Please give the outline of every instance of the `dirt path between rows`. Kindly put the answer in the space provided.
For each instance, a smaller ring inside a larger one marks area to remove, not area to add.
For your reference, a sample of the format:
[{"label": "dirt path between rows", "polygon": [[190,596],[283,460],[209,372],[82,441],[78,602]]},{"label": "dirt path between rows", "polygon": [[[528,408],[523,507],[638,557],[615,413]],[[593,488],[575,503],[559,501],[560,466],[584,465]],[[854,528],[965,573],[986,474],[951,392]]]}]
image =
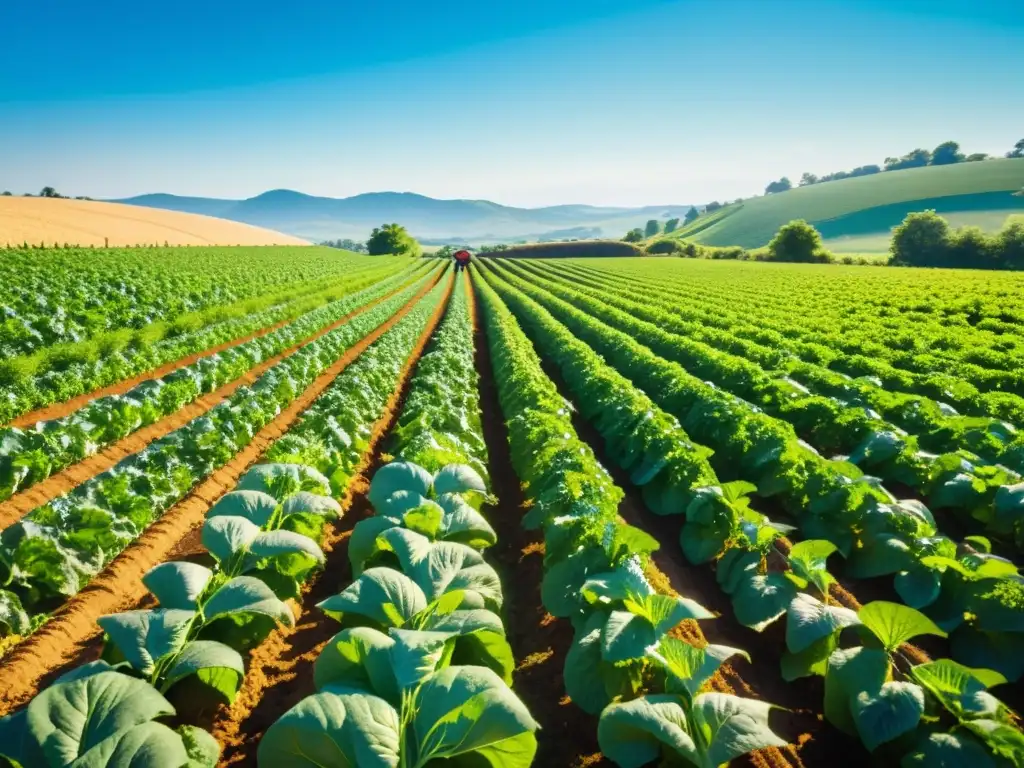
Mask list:
[{"label": "dirt path between rows", "polygon": [[290,405],[255,435],[251,442],[225,465],[195,487],[187,497],[169,510],[81,591],[61,607],[45,625],[13,649],[0,663],[0,715],[4,715],[30,700],[44,682],[54,677],[53,671],[66,667],[69,661],[83,653],[100,633],[96,620],[99,616],[133,608],[149,594],[142,584],[141,577],[175,550],[179,543],[202,525],[206,513],[221,495],[233,489],[244,472],[260,458],[271,443],[283,435],[330,385],[336,377],[404,316],[442,277],[438,275],[427,281],[421,290],[394,315],[348,350],[322,374]]},{"label": "dirt path between rows", "polygon": [[0,505],[0,531],[12,525],[29,512],[47,503],[113,467],[125,458],[144,449],[149,444],[180,428],[189,422],[207,413],[242,387],[253,383],[268,370],[304,346],[334,330],[407,287],[406,283],[382,297],[345,315],[276,355],[261,362],[238,378],[207,394],[201,396],[182,408],[150,425],[141,428],[93,455],[15,494]]},{"label": "dirt path between rows", "polygon": [[233,705],[220,708],[209,728],[222,747],[220,766],[256,766],[257,748],[264,732],[286,712],[307,696],[315,693],[313,665],[326,643],[339,631],[339,626],[316,609],[316,603],[336,594],[349,585],[352,580],[347,544],[354,524],[374,513],[366,497],[371,477],[384,462],[380,446],[400,414],[415,367],[447,310],[454,280],[449,278],[448,289],[423,331],[400,373],[397,383],[372,431],[367,450],[342,500],[343,515],[321,544],[327,558],[323,570],[303,588],[302,604],[296,607],[296,622],[293,628],[278,627],[251,653],[244,682]]},{"label": "dirt path between rows", "polygon": [[476,368],[480,381],[480,404],[485,442],[487,447],[492,488],[500,503],[487,515],[498,536],[498,543],[488,551],[502,579],[506,628],[517,666],[514,673],[513,688],[539,723],[537,765],[571,768],[591,768],[614,765],[601,754],[597,741],[597,719],[573,704],[565,693],[563,670],[566,655],[573,641],[573,630],[568,621],[556,619],[545,610],[541,601],[544,549],[542,532],[524,529],[520,523],[528,503],[511,462],[507,425],[500,407],[486,330],[477,313],[474,292],[469,290],[468,295],[474,321]]}]

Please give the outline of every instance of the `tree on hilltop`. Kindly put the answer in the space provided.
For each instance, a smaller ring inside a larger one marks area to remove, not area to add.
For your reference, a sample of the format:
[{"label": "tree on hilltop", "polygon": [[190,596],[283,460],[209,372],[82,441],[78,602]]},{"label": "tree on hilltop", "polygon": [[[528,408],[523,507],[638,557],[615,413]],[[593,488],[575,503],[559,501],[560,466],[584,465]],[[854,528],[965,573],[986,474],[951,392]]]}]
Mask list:
[{"label": "tree on hilltop", "polygon": [[945,165],[958,163],[964,161],[964,155],[960,151],[960,145],[954,141],[946,141],[936,147],[932,154],[931,161],[931,165]]},{"label": "tree on hilltop", "polygon": [[814,174],[807,172],[803,173],[799,183],[800,187],[806,186],[813,185],[819,182],[819,178]]},{"label": "tree on hilltop", "polygon": [[6,190],[1,193],[0,192],[0,196],[5,196],[7,197],[12,196],[12,192]]},{"label": "tree on hilltop", "polygon": [[636,243],[641,242],[644,238],[644,231],[638,228],[635,228],[631,230],[622,238],[624,242],[631,243]]},{"label": "tree on hilltop", "polygon": [[55,188],[49,186],[45,186],[39,193],[39,197],[48,198],[61,198],[62,196],[57,192]]},{"label": "tree on hilltop", "polygon": [[678,217],[667,220],[665,224],[664,231],[666,234],[670,233],[674,231],[678,228],[680,221]]},{"label": "tree on hilltop", "polygon": [[965,162],[973,162],[984,161],[990,159],[990,156],[986,153],[973,153],[965,158]]},{"label": "tree on hilltop", "polygon": [[792,190],[792,184],[788,177],[783,177],[781,180],[771,182],[766,188],[764,193],[767,195],[774,194]]},{"label": "tree on hilltop", "polygon": [[691,206],[684,218],[684,224],[687,225],[691,223],[698,218],[700,214],[696,207]]},{"label": "tree on hilltop", "polygon": [[661,225],[656,219],[652,219],[647,222],[645,229],[645,237],[652,237],[661,231]]},{"label": "tree on hilltop", "polygon": [[1016,158],[1024,158],[1024,139],[1020,139],[1014,146],[1014,149],[1007,153],[1006,157],[1011,159]]},{"label": "tree on hilltop", "polygon": [[385,255],[389,254],[413,256],[418,256],[421,252],[419,245],[406,229],[396,223],[382,225],[374,229],[366,243],[367,251],[370,255]]},{"label": "tree on hilltop", "polygon": [[885,171],[899,170],[927,166],[932,161],[931,153],[927,150],[918,148],[899,158],[889,157],[885,159]]}]

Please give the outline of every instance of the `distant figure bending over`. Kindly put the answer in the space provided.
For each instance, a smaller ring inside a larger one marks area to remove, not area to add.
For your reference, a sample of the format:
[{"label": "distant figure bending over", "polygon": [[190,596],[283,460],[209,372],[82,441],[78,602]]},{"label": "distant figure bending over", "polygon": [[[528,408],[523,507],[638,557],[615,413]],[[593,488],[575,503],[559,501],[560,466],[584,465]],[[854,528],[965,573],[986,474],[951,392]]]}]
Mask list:
[{"label": "distant figure bending over", "polygon": [[467,250],[460,250],[453,254],[456,273],[467,268],[471,259],[471,253]]}]

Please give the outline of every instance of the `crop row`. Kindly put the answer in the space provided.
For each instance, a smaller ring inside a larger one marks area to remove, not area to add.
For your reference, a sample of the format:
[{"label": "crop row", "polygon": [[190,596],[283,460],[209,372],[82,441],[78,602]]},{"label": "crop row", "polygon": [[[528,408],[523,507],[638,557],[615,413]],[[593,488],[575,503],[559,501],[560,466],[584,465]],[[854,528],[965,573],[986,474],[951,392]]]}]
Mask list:
[{"label": "crop row", "polygon": [[[616,511],[623,494],[573,428],[566,402],[543,370],[539,359],[515,318],[489,284],[478,283],[501,406],[508,422],[511,457],[531,503],[523,524],[543,530],[545,546],[542,600],[550,614],[572,620],[576,636],[565,661],[564,684],[575,705],[599,715],[598,740],[604,755],[625,768],[644,765],[662,756],[699,765],[719,765],[754,749],[784,744],[768,727],[769,704],[718,692],[699,693],[724,660],[740,651],[716,646],[697,647],[668,634],[686,619],[705,619],[713,616],[691,599],[656,592],[644,574],[657,542],[640,530],[622,522]],[[643,440],[655,437],[657,430],[645,431],[632,448],[640,455]]]},{"label": "crop row", "polygon": [[[187,713],[201,711],[206,700],[232,702],[244,678],[243,652],[261,641],[276,624],[292,625],[295,615],[286,600],[301,595],[301,588],[326,561],[319,542],[342,510],[337,500],[348,492],[347,487],[331,492],[330,466],[275,462],[256,465],[208,511],[201,538],[213,561],[212,568],[189,562],[166,562],[152,569],[143,580],[160,607],[111,615],[99,620],[106,642],[103,660],[84,665],[62,676],[20,711],[0,721],[0,732],[8,736],[0,747],[4,756],[26,766],[112,765],[213,767],[218,763],[220,747],[208,732],[188,724],[173,730],[160,721],[187,707]],[[354,391],[362,393],[361,405],[340,415],[360,433],[371,432],[398,383],[402,367],[436,311],[447,288],[440,284],[334,380],[317,405]],[[325,451],[347,455],[354,443],[308,410],[298,427],[272,446],[271,452],[289,451],[280,443],[299,434],[322,445]],[[77,703],[96,713],[93,719],[68,719],[62,714]]]},{"label": "crop row", "polygon": [[[558,364],[563,379],[587,419],[593,422],[604,439],[607,454],[642,488],[646,506],[656,513],[685,515],[679,542],[688,560],[695,565],[717,560],[718,581],[731,597],[737,621],[759,631],[785,616],[787,649],[782,658],[782,673],[787,680],[812,675],[825,676],[825,715],[834,725],[859,737],[871,751],[911,732],[909,760],[938,759],[985,743],[994,755],[1005,755],[1020,742],[1008,709],[986,693],[992,706],[981,716],[950,704],[946,681],[959,688],[958,696],[1006,681],[1001,675],[987,670],[973,670],[948,660],[901,667],[901,680],[889,683],[897,663],[905,660],[899,646],[919,633],[946,634],[925,616],[907,606],[877,601],[855,610],[830,602],[829,589],[835,580],[826,567],[826,560],[837,548],[828,541],[806,540],[789,550],[776,547],[786,529],[752,509],[746,495],[757,488],[743,481],[721,485],[707,459],[711,452],[692,442],[677,420],[660,409],[536,302],[488,274],[490,280],[506,298],[543,355]],[[603,671],[602,682],[586,675],[586,667],[596,666],[592,657],[575,675],[565,674],[571,698],[599,707],[623,687],[613,676],[619,669]],[[854,627],[862,641],[840,647],[840,635]],[[711,645],[708,650],[722,661],[739,650]],[[895,724],[878,720],[881,711],[901,719]],[[930,712],[946,712],[942,718],[923,718],[926,701]],[[977,736],[962,736],[962,729]]]},{"label": "crop row", "polygon": [[399,266],[393,263],[385,266],[360,264],[343,277],[260,296],[227,306],[219,305],[200,312],[152,323],[141,329],[115,329],[79,342],[46,347],[29,356],[0,361],[0,422],[15,420],[25,423],[33,411],[70,400],[118,383],[194,354],[227,344],[282,322],[287,322],[353,291],[366,287],[397,272]]},{"label": "crop row", "polygon": [[[859,389],[860,400],[817,395],[787,379],[784,373],[770,373],[750,360],[693,339],[691,329],[678,322],[669,309],[650,296],[643,302],[620,298],[625,291],[615,288],[570,287],[555,278],[544,284],[548,290],[649,347],[653,352],[765,410],[768,414],[791,423],[799,435],[824,454],[841,453],[863,469],[889,481],[912,487],[936,509],[947,508],[959,514],[965,527],[974,527],[986,534],[1003,540],[1009,549],[1024,550],[1024,485],[1018,472],[990,464],[1001,459],[1015,468],[1024,469],[1024,434],[1014,439],[1003,423],[990,419],[972,419],[944,415],[936,404],[921,397],[892,395],[867,384]],[[929,430],[920,438],[902,429]],[[941,450],[941,455],[921,450],[921,441],[930,450]],[[884,420],[895,415],[898,425]],[[984,459],[970,452],[970,448],[984,455]],[[514,270],[519,276],[531,273]]]},{"label": "crop row", "polygon": [[9,358],[55,344],[74,342],[116,329],[141,329],[149,324],[270,292],[284,287],[339,277],[349,272],[353,264],[366,259],[332,253],[327,259],[320,248],[168,248],[160,249],[102,249],[4,250],[0,265],[4,296],[0,306],[0,358]]},{"label": "crop row", "polygon": [[360,283],[354,284],[353,291],[330,303],[306,313],[283,327],[177,369],[163,377],[145,381],[125,393],[98,398],[67,416],[36,424],[33,429],[0,428],[0,501],[97,452],[104,447],[179,410],[202,395],[210,393],[241,376],[262,362],[292,347],[353,311],[399,287],[409,276],[403,273],[358,290]]},{"label": "crop row", "polygon": [[392,316],[423,287],[423,279],[308,344],[265,372],[251,387],[242,387],[204,416],[194,420],[61,497],[27,515],[0,535],[0,557],[6,589],[3,593],[4,622],[13,634],[25,635],[57,604],[74,594],[164,512],[184,497],[198,481],[223,465],[349,348]]},{"label": "crop row", "polygon": [[633,338],[523,280],[503,272],[509,283],[537,301],[676,419],[696,441],[715,451],[709,459],[723,481],[742,480],[755,484],[761,497],[776,497],[807,538],[832,541],[844,557],[844,572],[852,579],[894,575],[894,589],[908,605],[923,610],[951,634],[954,659],[970,665],[992,667],[1014,681],[1024,673],[1024,663],[1015,649],[1024,639],[1024,613],[1020,609],[1024,595],[1024,581],[1013,564],[985,553],[987,542],[973,539],[959,544],[942,535],[929,511],[921,503],[898,501],[851,463],[825,459],[800,441],[789,423],[773,418],[743,400],[687,372],[682,366],[660,357]]},{"label": "crop row", "polygon": [[[513,768],[530,766],[536,751],[535,722],[509,687],[514,662],[499,613],[503,602],[500,579],[483,555],[497,538],[479,509],[487,498],[487,482],[466,462],[485,460],[472,363],[472,330],[469,320],[464,281],[457,281],[446,317],[435,334],[430,351],[418,363],[398,425],[387,444],[396,458],[375,473],[367,496],[375,514],[355,524],[348,548],[354,582],[317,606],[341,629],[322,650],[313,669],[316,693],[304,699],[273,724],[260,740],[260,765],[329,766],[423,766],[434,760],[480,760]],[[411,455],[423,460],[423,466],[407,460]],[[427,448],[444,440],[444,450]]]},{"label": "crop row", "polygon": [[[758,309],[756,300],[731,294],[726,289],[713,298],[714,289],[702,287],[698,295],[693,285],[677,284],[665,275],[649,276],[639,269],[629,279],[635,286],[670,301],[683,319],[730,331],[735,335],[794,355],[807,362],[820,364],[840,373],[855,377],[874,377],[889,391],[919,394],[948,403],[969,415],[987,415],[1024,425],[1024,391],[1019,391],[1019,368],[987,375],[980,366],[964,363],[970,370],[953,373],[947,360],[931,364],[900,360],[900,367],[889,361],[894,352],[923,334],[884,328],[877,319],[867,318],[859,321],[859,327],[870,329],[870,341],[855,347],[847,341],[848,333],[840,323],[830,323],[825,312],[815,308],[803,307],[797,325],[786,320],[784,312]],[[947,335],[969,334],[971,326],[961,318],[961,323],[949,328]],[[995,345],[1015,344],[1013,337],[998,336]],[[791,287],[783,284],[776,288],[785,296],[792,296]],[[589,268],[578,268],[607,277],[608,273]],[[934,344],[952,344],[948,339]],[[613,273],[613,279],[621,280],[621,275]],[[757,315],[759,323],[750,322]],[[968,351],[973,347],[963,342]]]}]

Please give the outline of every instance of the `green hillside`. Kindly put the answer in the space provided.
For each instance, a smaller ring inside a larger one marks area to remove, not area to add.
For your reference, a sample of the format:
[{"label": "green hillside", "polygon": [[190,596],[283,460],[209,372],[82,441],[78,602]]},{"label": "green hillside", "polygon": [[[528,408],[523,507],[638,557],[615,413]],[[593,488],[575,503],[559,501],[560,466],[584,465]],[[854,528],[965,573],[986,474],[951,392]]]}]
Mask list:
[{"label": "green hillside", "polygon": [[912,211],[935,209],[956,225],[975,224],[989,230],[998,229],[1007,215],[1024,212],[1024,198],[1011,194],[1024,188],[1024,159],[1000,159],[988,161],[911,169],[823,183],[751,200],[715,211],[707,221],[700,217],[676,235],[704,244],[717,246],[736,245],[753,248],[765,245],[781,225],[793,219],[807,219],[820,230],[828,245],[841,244],[843,252],[885,250],[890,230]]}]

